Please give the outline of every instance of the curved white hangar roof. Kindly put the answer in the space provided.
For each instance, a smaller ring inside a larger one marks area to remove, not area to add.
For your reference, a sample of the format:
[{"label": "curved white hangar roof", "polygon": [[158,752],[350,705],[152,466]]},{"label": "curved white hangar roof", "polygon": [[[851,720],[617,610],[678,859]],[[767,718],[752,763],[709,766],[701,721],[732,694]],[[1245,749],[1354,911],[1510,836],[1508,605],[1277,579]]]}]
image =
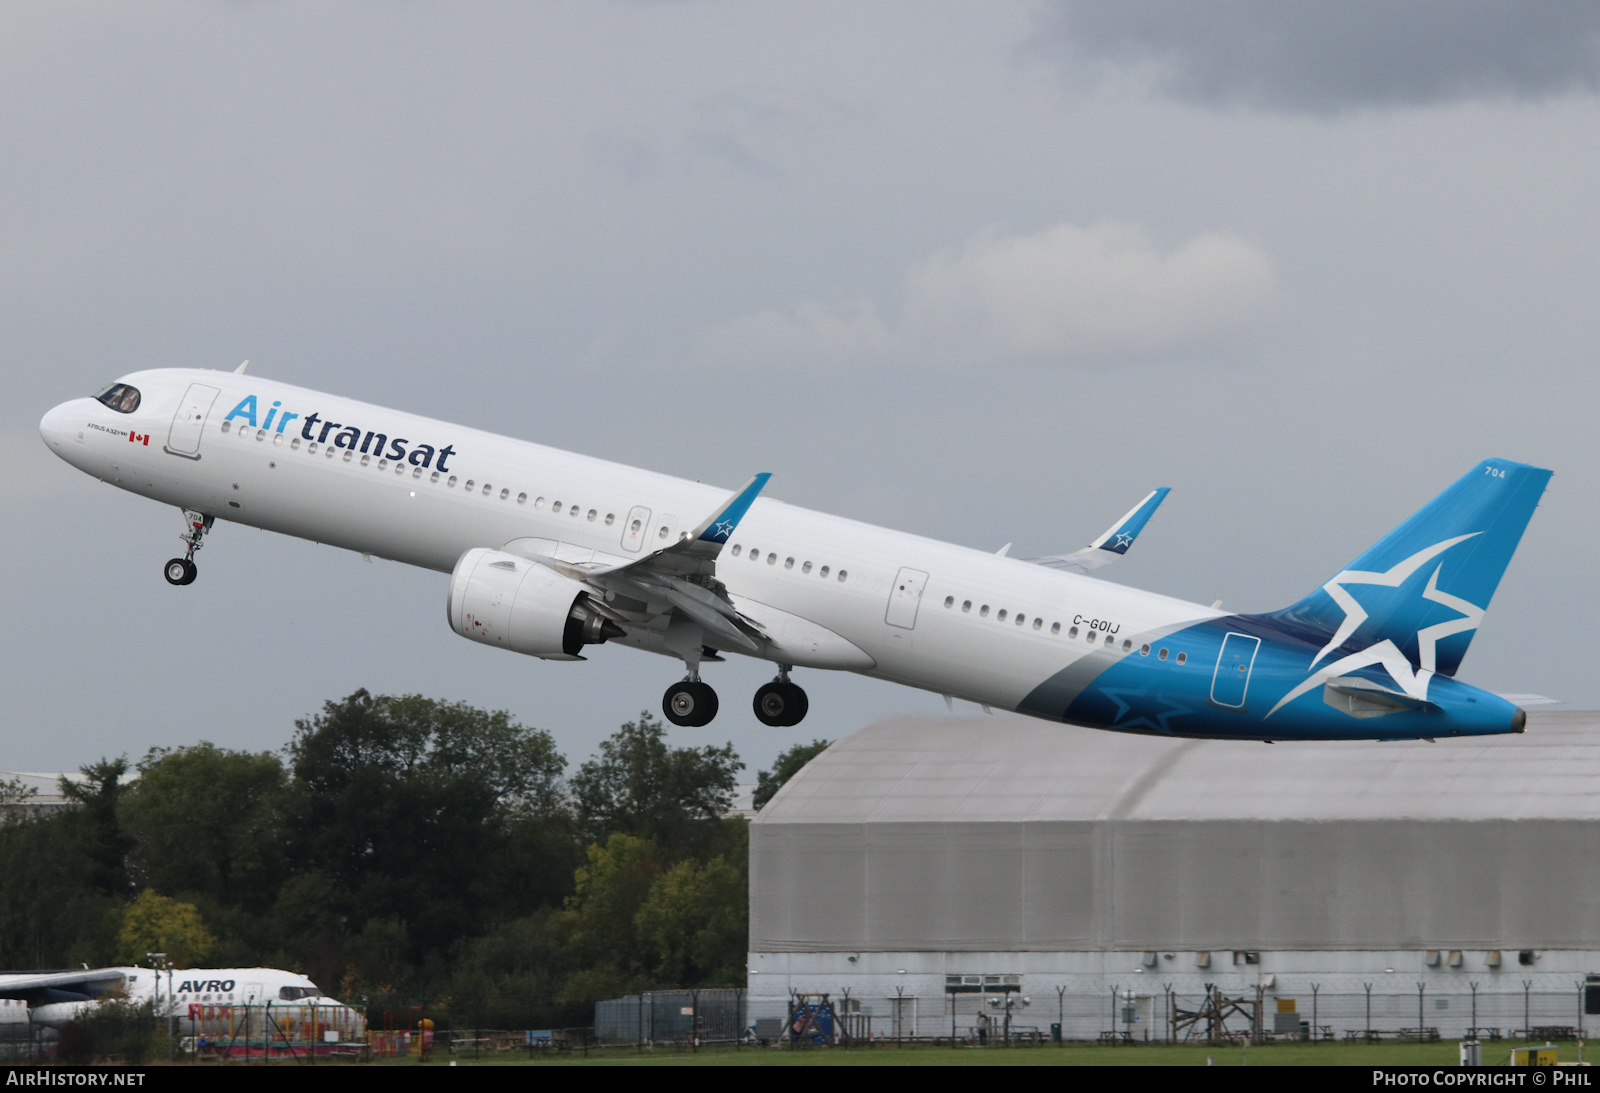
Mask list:
[{"label": "curved white hangar roof", "polygon": [[871,726],[833,745],[786,786],[752,822],[751,951],[971,951],[1476,948],[1600,948],[1600,712],[1531,713],[1525,735],[1426,742],[1283,743],[1190,741],[1113,734],[1000,715],[975,719],[902,719]]}]

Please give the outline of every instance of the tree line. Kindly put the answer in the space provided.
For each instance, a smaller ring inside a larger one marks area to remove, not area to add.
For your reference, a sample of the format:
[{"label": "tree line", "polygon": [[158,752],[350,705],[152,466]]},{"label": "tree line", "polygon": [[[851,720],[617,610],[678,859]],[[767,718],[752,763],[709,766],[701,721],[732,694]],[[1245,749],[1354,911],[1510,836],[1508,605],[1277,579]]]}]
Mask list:
[{"label": "tree line", "polygon": [[[0,969],[145,964],[147,952],[166,951],[180,967],[272,966],[301,971],[343,1001],[368,1006],[372,1020],[421,1004],[447,1025],[511,1028],[588,1023],[595,1000],[646,988],[743,986],[747,946],[748,822],[728,815],[742,762],[731,746],[672,747],[662,724],[647,713],[624,725],[573,772],[548,732],[520,725],[507,714],[413,695],[383,696],[361,690],[300,721],[282,752],[233,751],[207,743],[149,750],[131,780],[126,759],[102,759],[62,785],[71,807],[27,816],[18,808],[0,809]],[[826,741],[793,747],[757,779],[756,806],[761,807]],[[19,794],[0,784],[0,800]]]}]

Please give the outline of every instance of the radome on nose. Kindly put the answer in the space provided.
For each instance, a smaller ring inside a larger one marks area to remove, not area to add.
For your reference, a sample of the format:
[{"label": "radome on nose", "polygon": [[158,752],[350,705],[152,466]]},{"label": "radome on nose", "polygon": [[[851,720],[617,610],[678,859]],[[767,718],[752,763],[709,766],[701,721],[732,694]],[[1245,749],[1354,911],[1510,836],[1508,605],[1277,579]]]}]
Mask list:
[{"label": "radome on nose", "polygon": [[74,419],[73,402],[67,402],[54,407],[43,416],[40,423],[40,433],[45,443],[53,450],[59,451],[63,445],[71,439],[71,423]]}]

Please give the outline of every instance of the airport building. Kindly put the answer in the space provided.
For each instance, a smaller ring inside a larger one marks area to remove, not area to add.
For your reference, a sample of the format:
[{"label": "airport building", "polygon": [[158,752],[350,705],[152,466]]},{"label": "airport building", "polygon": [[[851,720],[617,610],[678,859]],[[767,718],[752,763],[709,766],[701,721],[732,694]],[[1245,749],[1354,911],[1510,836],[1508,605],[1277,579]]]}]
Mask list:
[{"label": "airport building", "polygon": [[1062,1026],[1070,1039],[1184,1037],[1207,997],[1227,999],[1234,1031],[1244,1011],[1265,1030],[1342,1037],[1365,1029],[1512,1036],[1600,1024],[1600,713],[1530,713],[1525,735],[1430,741],[1266,744],[1121,735],[1008,716],[893,720],[840,740],[793,778],[751,822],[750,1013],[780,1013],[794,992],[828,992],[845,1010],[872,1017],[873,1036],[938,1035]]}]

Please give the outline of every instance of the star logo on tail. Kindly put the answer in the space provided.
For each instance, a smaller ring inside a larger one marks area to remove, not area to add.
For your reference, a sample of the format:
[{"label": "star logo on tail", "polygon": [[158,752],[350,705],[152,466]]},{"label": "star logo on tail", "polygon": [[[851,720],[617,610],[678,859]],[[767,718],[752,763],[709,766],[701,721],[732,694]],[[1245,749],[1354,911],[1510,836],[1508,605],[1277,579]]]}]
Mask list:
[{"label": "star logo on tail", "polygon": [[[1441,565],[1435,566],[1419,598],[1455,611],[1458,617],[1416,629],[1417,659],[1416,666],[1389,637],[1323,666],[1289,692],[1267,713],[1269,717],[1284,705],[1331,678],[1368,666],[1382,666],[1405,695],[1425,701],[1429,684],[1436,670],[1438,641],[1479,627],[1486,609],[1437,589]],[[1322,587],[1344,612],[1343,621],[1308,666],[1313,669],[1357,633],[1371,616],[1346,586],[1378,586],[1398,590],[1425,565],[1454,546],[1480,534],[1475,532],[1442,541],[1415,553],[1383,572],[1352,570],[1342,571]]]}]

